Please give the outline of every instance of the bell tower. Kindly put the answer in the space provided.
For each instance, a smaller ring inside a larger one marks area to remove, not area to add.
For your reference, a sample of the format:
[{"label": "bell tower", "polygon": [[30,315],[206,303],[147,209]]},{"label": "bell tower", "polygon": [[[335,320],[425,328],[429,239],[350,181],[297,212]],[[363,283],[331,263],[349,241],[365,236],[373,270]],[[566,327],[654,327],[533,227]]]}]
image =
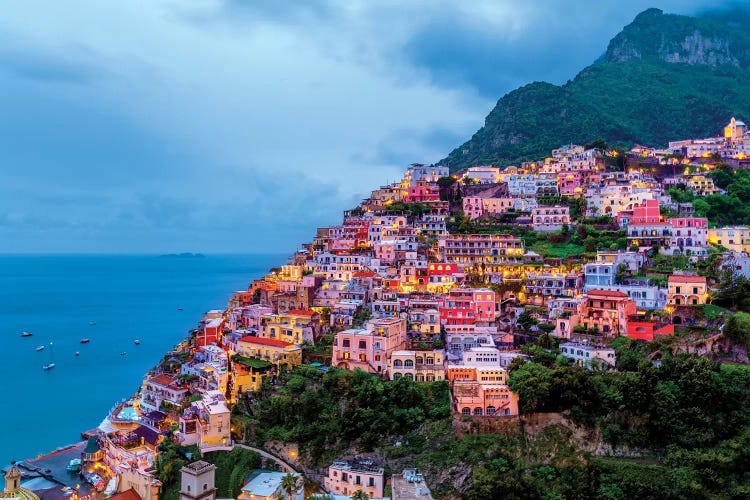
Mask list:
[{"label": "bell tower", "polygon": [[185,465],[181,470],[181,477],[180,500],[216,500],[215,475],[215,465],[209,463],[201,460]]}]

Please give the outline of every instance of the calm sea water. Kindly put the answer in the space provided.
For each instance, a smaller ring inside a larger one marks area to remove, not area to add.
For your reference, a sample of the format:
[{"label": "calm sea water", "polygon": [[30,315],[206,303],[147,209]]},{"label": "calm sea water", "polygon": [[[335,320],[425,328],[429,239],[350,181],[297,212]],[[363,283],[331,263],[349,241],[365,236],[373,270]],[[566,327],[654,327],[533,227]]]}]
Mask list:
[{"label": "calm sea water", "polygon": [[[0,336],[4,342],[4,349],[0,350],[0,378],[2,382],[3,402],[0,414],[0,465],[34,456],[80,439],[80,432],[96,427],[114,403],[133,394],[138,388],[145,372],[159,361],[165,352],[185,337],[207,310],[226,307],[226,301],[232,291],[246,288],[253,278],[259,277],[270,268],[285,263],[284,255],[234,255],[199,258],[162,258],[154,256],[0,256]],[[41,369],[53,357],[56,368],[47,372]],[[21,331],[33,332],[33,337],[20,338]],[[84,336],[91,339],[89,345],[79,343]],[[46,345],[45,351],[35,351],[38,345]],[[142,344],[135,346],[134,339],[140,339]]]}]

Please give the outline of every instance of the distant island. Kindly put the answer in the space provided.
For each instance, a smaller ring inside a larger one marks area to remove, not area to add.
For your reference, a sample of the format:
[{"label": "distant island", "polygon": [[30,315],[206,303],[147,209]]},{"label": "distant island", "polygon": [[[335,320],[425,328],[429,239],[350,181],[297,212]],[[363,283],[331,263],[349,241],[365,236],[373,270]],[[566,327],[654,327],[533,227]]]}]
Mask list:
[{"label": "distant island", "polygon": [[159,255],[159,258],[205,258],[205,254],[197,253],[186,252],[178,254],[176,253],[165,254]]}]

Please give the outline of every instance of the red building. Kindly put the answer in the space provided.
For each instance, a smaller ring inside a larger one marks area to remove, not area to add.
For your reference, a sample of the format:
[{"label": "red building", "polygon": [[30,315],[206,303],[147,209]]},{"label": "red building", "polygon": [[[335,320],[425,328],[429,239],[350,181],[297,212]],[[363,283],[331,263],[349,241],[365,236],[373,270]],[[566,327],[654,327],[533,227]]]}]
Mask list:
[{"label": "red building", "polygon": [[627,336],[634,339],[643,340],[650,342],[654,340],[654,335],[674,335],[674,325],[668,324],[660,325],[655,322],[649,321],[630,320],[627,324]]}]

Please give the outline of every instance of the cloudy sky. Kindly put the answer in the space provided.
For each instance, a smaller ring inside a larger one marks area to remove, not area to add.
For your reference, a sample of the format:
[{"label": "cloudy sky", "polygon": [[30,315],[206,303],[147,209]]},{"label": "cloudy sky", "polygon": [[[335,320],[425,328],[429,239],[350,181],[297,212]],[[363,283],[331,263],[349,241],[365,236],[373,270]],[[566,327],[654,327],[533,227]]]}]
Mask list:
[{"label": "cloudy sky", "polygon": [[0,253],[39,253],[286,252],[312,237],[315,227],[337,223],[342,209],[353,207],[370,189],[399,177],[409,162],[436,162],[475,131],[498,98],[515,87],[536,80],[564,83],[603,52],[609,39],[643,9],[654,5],[670,12],[690,14],[717,5],[716,0],[621,1],[617,0],[374,1],[110,0],[4,0],[0,16]]}]

